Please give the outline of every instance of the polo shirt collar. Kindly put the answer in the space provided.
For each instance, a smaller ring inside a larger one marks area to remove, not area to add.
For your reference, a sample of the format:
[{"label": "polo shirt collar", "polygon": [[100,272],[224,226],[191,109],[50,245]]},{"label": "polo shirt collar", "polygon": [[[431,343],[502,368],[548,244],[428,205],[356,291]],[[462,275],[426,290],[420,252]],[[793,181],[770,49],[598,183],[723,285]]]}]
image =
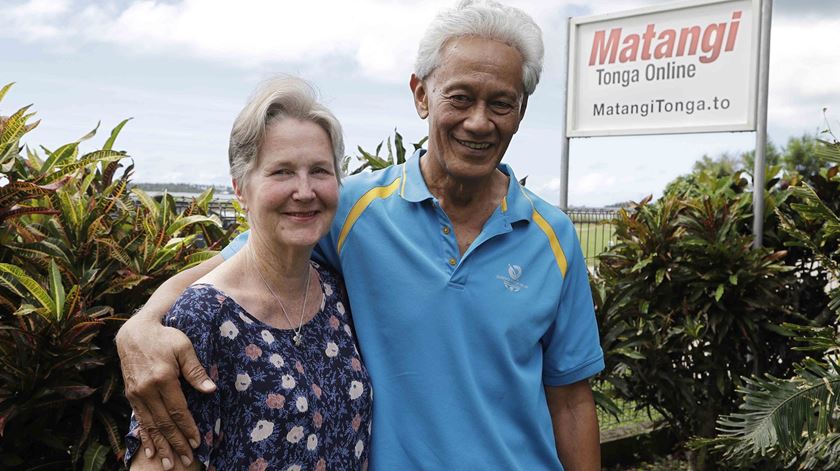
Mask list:
[{"label": "polo shirt collar", "polygon": [[426,149],[418,149],[403,165],[403,170],[402,181],[400,187],[400,196],[404,199],[411,202],[420,202],[433,198],[422,176],[420,168],[420,158],[426,153]]},{"label": "polo shirt collar", "polygon": [[[500,163],[498,169],[509,176],[509,184],[507,193],[501,205],[501,211],[510,223],[521,220],[530,220],[533,210],[533,204],[519,183],[512,169],[506,164]],[[422,176],[420,168],[420,158],[426,153],[426,149],[418,149],[403,165],[403,173],[400,188],[400,196],[407,201],[414,202],[419,202],[435,198],[430,192]]]}]

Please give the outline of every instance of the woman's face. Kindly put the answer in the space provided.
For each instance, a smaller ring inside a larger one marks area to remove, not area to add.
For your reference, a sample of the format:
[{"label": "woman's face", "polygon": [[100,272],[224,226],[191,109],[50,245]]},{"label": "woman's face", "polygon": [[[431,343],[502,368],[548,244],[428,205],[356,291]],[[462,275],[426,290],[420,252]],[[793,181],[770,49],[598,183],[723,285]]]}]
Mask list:
[{"label": "woman's face", "polygon": [[248,208],[248,219],[253,234],[268,243],[288,247],[307,247],[311,249],[328,231],[335,215],[338,199],[338,184],[330,139],[325,130],[313,122],[287,118],[270,124],[267,128],[264,141],[253,168],[244,178],[244,187],[237,187],[236,192],[242,204]]}]

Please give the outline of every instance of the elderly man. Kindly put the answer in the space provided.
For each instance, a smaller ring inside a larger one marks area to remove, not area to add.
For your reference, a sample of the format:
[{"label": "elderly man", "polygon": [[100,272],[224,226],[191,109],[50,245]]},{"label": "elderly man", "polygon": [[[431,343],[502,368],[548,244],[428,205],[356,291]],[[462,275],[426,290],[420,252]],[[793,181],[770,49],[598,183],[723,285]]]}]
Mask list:
[{"label": "elderly man", "polygon": [[[600,465],[597,419],[588,379],[603,368],[586,267],[570,220],[561,212],[519,185],[513,171],[500,162],[524,115],[529,95],[534,91],[542,68],[543,45],[539,28],[524,12],[491,1],[467,1],[437,16],[421,42],[410,85],[418,115],[429,122],[428,148],[399,166],[346,179],[332,231],[318,246],[322,260],[339,270],[345,278],[361,350],[373,383],[375,401],[370,465],[377,470],[440,469],[596,470]],[[186,463],[192,458],[187,442],[195,446],[200,438],[186,409],[177,378],[179,369],[193,386],[207,392],[214,387],[181,333],[159,325],[161,316],[184,287],[223,261],[220,256],[168,280],[117,335],[127,393],[147,434],[143,436],[148,455],[156,452],[167,469],[177,463],[172,451]],[[221,254],[224,258],[236,252],[242,241],[236,241]]]}]

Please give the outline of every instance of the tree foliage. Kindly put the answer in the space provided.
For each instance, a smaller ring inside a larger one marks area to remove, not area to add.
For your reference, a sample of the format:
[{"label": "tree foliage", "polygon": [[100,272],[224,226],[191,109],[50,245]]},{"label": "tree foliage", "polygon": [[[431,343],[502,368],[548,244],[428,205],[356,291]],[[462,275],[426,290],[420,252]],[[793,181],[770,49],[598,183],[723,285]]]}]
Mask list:
[{"label": "tree foliage", "polygon": [[[179,210],[169,194],[157,200],[137,189],[128,191],[133,165],[125,152],[112,149],[125,121],[114,128],[101,148],[83,153],[79,144],[96,136],[97,128],[82,138],[53,150],[41,147],[40,152],[21,146],[20,139],[37,125],[26,106],[0,121],[0,276],[0,468],[48,469],[98,469],[116,466],[123,452],[122,443],[130,410],[122,394],[122,384],[113,339],[117,329],[163,280],[185,267],[212,256],[233,235],[223,230],[218,217],[207,213],[213,190],[206,192]],[[0,89],[0,100],[11,86]]]},{"label": "tree foliage", "polygon": [[[779,166],[767,169],[764,248],[752,249],[752,189],[741,171],[702,165],[690,176],[678,180],[656,203],[647,199],[627,210],[621,210],[616,220],[615,244],[601,256],[595,290],[607,367],[606,378],[620,397],[659,411],[679,440],[714,436],[717,416],[736,410],[739,389],[747,384],[741,378],[759,374],[788,375],[804,353],[791,349],[793,332],[785,323],[818,326],[837,323],[827,312],[824,287],[828,279],[825,268],[814,260],[812,247],[793,244],[792,236],[782,228],[783,221],[805,228],[808,224],[791,208],[799,199],[786,189]],[[705,448],[699,447],[694,465],[699,469],[710,466]]]},{"label": "tree foliage", "polygon": [[[837,401],[840,388],[840,334],[835,326],[828,328],[786,325],[797,333],[798,349],[809,352],[810,356],[796,365],[792,376],[786,379],[771,375],[759,376],[747,379],[739,391],[743,399],[738,411],[723,417],[718,421],[720,437],[712,442],[725,452],[725,458],[734,466],[747,466],[767,458],[778,467],[808,470],[840,469],[840,408]],[[837,320],[840,315],[840,214],[836,209],[840,201],[840,143],[820,141],[819,156],[834,166],[820,171],[813,187],[804,183],[791,190],[799,200],[792,205],[793,215],[779,214],[784,231],[792,236],[789,246],[804,248],[812,252],[817,263],[832,275],[826,286],[830,296],[828,306]],[[806,231],[792,215],[810,226]]]}]

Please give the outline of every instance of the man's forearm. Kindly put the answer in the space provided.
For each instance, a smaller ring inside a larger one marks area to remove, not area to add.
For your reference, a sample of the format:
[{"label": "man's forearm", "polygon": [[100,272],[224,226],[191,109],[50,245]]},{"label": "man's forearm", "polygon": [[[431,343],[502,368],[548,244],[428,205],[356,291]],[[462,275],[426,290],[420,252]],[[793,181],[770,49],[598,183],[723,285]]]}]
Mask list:
[{"label": "man's forearm", "polygon": [[593,396],[588,381],[584,381],[561,387],[546,387],[546,396],[553,424],[557,452],[562,464],[567,471],[595,471],[601,468],[599,431]]},{"label": "man's forearm", "polygon": [[150,297],[144,306],[133,315],[131,319],[137,319],[133,322],[140,322],[149,321],[160,322],[165,314],[185,289],[202,277],[221,264],[225,260],[219,255],[215,256],[192,268],[185,270],[173,276],[158,287]]}]

